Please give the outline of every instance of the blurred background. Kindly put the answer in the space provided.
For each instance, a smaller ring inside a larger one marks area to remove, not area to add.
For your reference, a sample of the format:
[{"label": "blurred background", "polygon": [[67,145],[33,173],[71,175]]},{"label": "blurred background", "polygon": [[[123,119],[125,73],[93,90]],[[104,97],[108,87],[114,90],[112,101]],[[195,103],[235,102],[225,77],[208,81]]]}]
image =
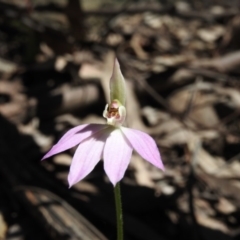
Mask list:
[{"label": "blurred background", "polygon": [[128,0],[0,0],[0,240],[71,240],[116,239],[114,198],[112,185],[104,173],[102,162],[82,181],[68,190],[67,175],[75,148],[41,162],[41,158],[66,131],[75,126],[85,123],[105,123],[102,113],[109,96],[109,81],[113,65],[113,59],[117,55],[127,86],[127,126],[147,132],[157,141],[166,169],[165,173],[152,166],[135,154],[122,182],[125,240],[132,240],[236,240],[240,239],[240,82],[240,2],[236,0],[227,1],[221,0]]}]

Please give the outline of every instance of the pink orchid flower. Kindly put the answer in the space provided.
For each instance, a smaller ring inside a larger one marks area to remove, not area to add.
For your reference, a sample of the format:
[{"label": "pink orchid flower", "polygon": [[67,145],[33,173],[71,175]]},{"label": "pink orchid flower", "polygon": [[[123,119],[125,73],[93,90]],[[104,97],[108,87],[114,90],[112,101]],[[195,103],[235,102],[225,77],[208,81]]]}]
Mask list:
[{"label": "pink orchid flower", "polygon": [[79,144],[73,157],[68,178],[69,185],[70,187],[88,175],[94,168],[101,158],[104,160],[104,169],[107,175],[114,186],[122,179],[131,159],[133,149],[143,158],[155,166],[163,170],[164,168],[159,151],[155,142],[152,137],[145,133],[138,130],[127,128],[122,126],[126,116],[125,101],[126,97],[125,82],[120,69],[119,63],[116,58],[110,82],[110,97],[111,103],[106,105],[103,115],[107,120],[107,124],[86,124],[75,127],[65,133],[61,139],[51,149],[42,159],[45,159],[59,153],[71,148]]}]

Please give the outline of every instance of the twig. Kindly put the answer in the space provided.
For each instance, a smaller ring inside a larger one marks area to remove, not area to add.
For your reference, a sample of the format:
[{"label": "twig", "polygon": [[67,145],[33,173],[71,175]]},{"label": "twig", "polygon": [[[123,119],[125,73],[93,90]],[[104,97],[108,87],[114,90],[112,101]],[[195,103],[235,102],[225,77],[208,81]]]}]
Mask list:
[{"label": "twig", "polygon": [[197,163],[197,159],[198,153],[201,148],[201,141],[197,142],[194,150],[190,164],[190,171],[188,179],[187,188],[189,195],[189,205],[190,215],[192,220],[193,226],[193,236],[195,240],[200,240],[202,239],[201,234],[198,223],[196,217],[195,213],[194,202],[193,189],[196,178],[195,177],[195,168]]}]

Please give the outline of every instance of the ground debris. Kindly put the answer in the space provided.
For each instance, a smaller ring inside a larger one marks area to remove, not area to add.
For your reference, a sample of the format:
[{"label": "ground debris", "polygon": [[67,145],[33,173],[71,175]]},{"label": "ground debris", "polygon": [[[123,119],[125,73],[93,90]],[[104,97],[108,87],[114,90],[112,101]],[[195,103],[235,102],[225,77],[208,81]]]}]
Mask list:
[{"label": "ground debris", "polygon": [[[102,162],[81,182],[69,190],[66,179],[75,147],[46,161],[40,162],[42,156],[69,128],[86,123],[106,123],[101,114],[109,100],[109,83],[114,57],[118,57],[127,87],[127,126],[147,132],[156,140],[166,169],[164,173],[134,154],[122,183],[125,218],[125,231],[126,239],[146,240],[163,239],[169,240],[182,239],[190,240],[239,239],[240,209],[240,130],[239,126],[240,108],[240,70],[239,32],[240,26],[239,5],[237,1],[226,2],[222,0],[206,1],[119,1],[115,3],[83,0],[41,1],[10,1],[0,0],[0,163],[0,189],[5,195],[0,200],[0,239],[55,239],[88,239],[81,236],[80,229],[87,234],[88,238],[105,239],[95,226],[109,239],[115,239],[115,232],[112,187],[104,174]],[[23,207],[29,211],[26,218],[23,213]]]}]

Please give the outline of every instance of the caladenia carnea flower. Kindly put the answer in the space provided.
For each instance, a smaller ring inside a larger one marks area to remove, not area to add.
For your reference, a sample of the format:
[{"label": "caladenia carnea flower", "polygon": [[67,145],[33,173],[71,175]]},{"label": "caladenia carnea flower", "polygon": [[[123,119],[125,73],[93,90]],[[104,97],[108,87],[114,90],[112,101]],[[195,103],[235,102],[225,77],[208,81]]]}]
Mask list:
[{"label": "caladenia carnea flower", "polygon": [[78,145],[78,146],[72,160],[68,177],[68,181],[70,187],[88,175],[94,168],[102,158],[104,162],[104,169],[111,182],[114,186],[122,179],[131,159],[133,149],[143,158],[158,168],[164,170],[159,151],[155,142],[152,137],[145,133],[138,130],[127,128],[122,126],[126,117],[126,110],[125,106],[126,98],[125,81],[122,75],[118,61],[115,59],[112,76],[110,80],[110,103],[106,105],[103,115],[107,120],[107,124],[86,124],[75,127],[65,133],[62,137],[43,158],[44,159]]}]

